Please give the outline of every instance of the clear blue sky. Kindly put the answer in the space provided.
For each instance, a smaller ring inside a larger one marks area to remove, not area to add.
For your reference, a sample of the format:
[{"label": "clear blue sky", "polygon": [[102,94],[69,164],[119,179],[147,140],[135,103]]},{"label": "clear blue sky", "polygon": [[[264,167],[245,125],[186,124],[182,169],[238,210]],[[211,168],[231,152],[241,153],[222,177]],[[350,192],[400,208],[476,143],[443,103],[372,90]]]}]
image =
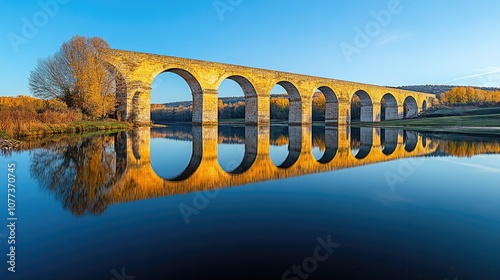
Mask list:
[{"label": "clear blue sky", "polygon": [[[489,86],[500,86],[500,1],[454,1],[450,0],[434,1],[389,0],[339,1],[316,0],[306,1],[264,0],[134,1],[90,1],[60,0],[56,13],[47,13],[40,4],[57,0],[25,1],[5,0],[0,2],[2,14],[0,28],[2,34],[0,59],[1,95],[29,94],[27,78],[37,59],[55,53],[61,44],[76,34],[103,37],[114,48],[230,63],[382,85],[447,84]],[[153,88],[153,102],[189,99],[189,94],[180,93],[182,86],[174,77],[167,76]],[[387,10],[391,18],[374,25],[375,18],[371,11]],[[368,26],[369,42],[356,41],[356,27],[364,31]],[[158,90],[168,87],[181,95],[161,95]],[[226,5],[230,10],[218,13],[213,4]],[[36,32],[25,27],[27,21],[36,26]],[[345,54],[347,44],[350,51],[357,50],[349,56]],[[391,4],[397,5],[389,10]]]}]

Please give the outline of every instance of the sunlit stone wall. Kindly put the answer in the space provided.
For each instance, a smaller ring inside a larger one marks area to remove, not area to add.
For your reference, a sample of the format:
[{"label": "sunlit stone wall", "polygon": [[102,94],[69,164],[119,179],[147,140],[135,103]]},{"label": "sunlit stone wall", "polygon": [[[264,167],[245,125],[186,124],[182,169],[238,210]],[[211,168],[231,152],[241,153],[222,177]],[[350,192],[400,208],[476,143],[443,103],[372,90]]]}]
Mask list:
[{"label": "sunlit stone wall", "polygon": [[150,97],[151,85],[156,76],[163,72],[173,72],[184,78],[190,87],[193,95],[193,123],[200,125],[216,125],[218,121],[218,88],[225,79],[229,78],[237,82],[243,88],[247,104],[246,109],[246,123],[250,125],[266,124],[270,122],[270,94],[273,87],[277,84],[282,85],[287,91],[290,101],[290,113],[289,120],[290,124],[309,124],[312,120],[312,98],[314,93],[320,89],[327,99],[326,113],[326,125],[344,125],[351,122],[351,99],[358,92],[366,93],[362,100],[361,121],[381,121],[381,107],[380,103],[384,95],[389,94],[395,101],[385,118],[391,119],[402,118],[405,114],[402,107],[406,100],[410,100],[410,111],[406,116],[415,117],[425,106],[429,107],[436,95],[384,87],[290,73],[196,60],[118,50],[109,50],[105,57],[111,68],[117,75],[117,94],[118,114],[121,119],[127,120],[140,124],[150,124]]}]

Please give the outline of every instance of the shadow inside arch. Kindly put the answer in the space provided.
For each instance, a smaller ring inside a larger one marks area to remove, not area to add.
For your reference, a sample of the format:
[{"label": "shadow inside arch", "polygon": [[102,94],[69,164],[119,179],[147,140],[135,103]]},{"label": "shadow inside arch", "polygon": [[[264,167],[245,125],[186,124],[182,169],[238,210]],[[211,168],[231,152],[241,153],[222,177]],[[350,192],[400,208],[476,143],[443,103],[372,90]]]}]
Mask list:
[{"label": "shadow inside arch", "polygon": [[359,159],[363,159],[367,157],[370,153],[373,145],[373,129],[368,127],[352,127],[351,130],[351,149],[355,158]]}]

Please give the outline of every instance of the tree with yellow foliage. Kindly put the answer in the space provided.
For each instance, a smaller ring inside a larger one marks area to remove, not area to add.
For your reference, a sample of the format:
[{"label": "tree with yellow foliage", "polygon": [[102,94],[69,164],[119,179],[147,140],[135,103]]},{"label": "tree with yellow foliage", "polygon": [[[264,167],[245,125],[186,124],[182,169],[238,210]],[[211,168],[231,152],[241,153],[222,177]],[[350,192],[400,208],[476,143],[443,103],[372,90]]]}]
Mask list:
[{"label": "tree with yellow foliage", "polygon": [[34,70],[31,71],[29,79],[29,87],[34,96],[44,99],[58,99],[66,103],[68,107],[80,109],[88,118],[100,118],[105,117],[113,113],[115,109],[115,80],[113,76],[106,68],[102,61],[102,55],[109,47],[108,43],[101,38],[97,37],[88,38],[81,36],[74,36],[70,41],[63,44],[58,52],[47,58],[39,60]]}]

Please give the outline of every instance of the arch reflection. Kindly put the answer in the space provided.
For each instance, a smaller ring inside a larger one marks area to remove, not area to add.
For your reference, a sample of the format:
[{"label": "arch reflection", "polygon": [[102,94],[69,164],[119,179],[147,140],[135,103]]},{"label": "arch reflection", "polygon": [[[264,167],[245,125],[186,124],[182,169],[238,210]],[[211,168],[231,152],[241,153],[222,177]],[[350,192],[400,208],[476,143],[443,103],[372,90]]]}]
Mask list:
[{"label": "arch reflection", "polygon": [[[75,215],[97,215],[102,213],[112,204],[165,196],[237,186],[258,182],[280,179],[342,169],[411,157],[452,155],[461,156],[469,156],[486,153],[500,153],[500,140],[474,140],[470,141],[442,140],[410,131],[404,132],[393,129],[377,130],[370,128],[366,129],[342,128],[325,130],[325,137],[312,138],[312,126],[296,126],[288,128],[288,135],[273,135],[275,139],[283,138],[290,143],[290,152],[284,163],[279,167],[272,164],[269,150],[271,139],[270,126],[245,127],[245,136],[233,136],[233,141],[246,145],[243,162],[231,173],[225,171],[218,165],[218,127],[193,126],[191,135],[179,130],[171,130],[166,134],[152,133],[149,128],[139,128],[126,132],[83,138],[70,138],[44,144],[31,153],[31,175],[67,209]],[[173,139],[192,140],[193,153],[186,169],[173,180],[162,178],[152,169],[150,139],[155,137],[169,137]],[[311,152],[314,145],[322,145],[326,151],[318,161]],[[357,146],[358,153],[352,154],[353,145]]]},{"label": "arch reflection", "polygon": [[373,145],[373,128],[363,127],[352,127],[351,130],[351,147],[355,158],[360,159],[364,159],[369,155]]},{"label": "arch reflection", "polygon": [[381,141],[380,141],[383,154],[388,155],[390,155],[395,152],[398,145],[400,136],[399,131],[398,129],[381,129]]}]

